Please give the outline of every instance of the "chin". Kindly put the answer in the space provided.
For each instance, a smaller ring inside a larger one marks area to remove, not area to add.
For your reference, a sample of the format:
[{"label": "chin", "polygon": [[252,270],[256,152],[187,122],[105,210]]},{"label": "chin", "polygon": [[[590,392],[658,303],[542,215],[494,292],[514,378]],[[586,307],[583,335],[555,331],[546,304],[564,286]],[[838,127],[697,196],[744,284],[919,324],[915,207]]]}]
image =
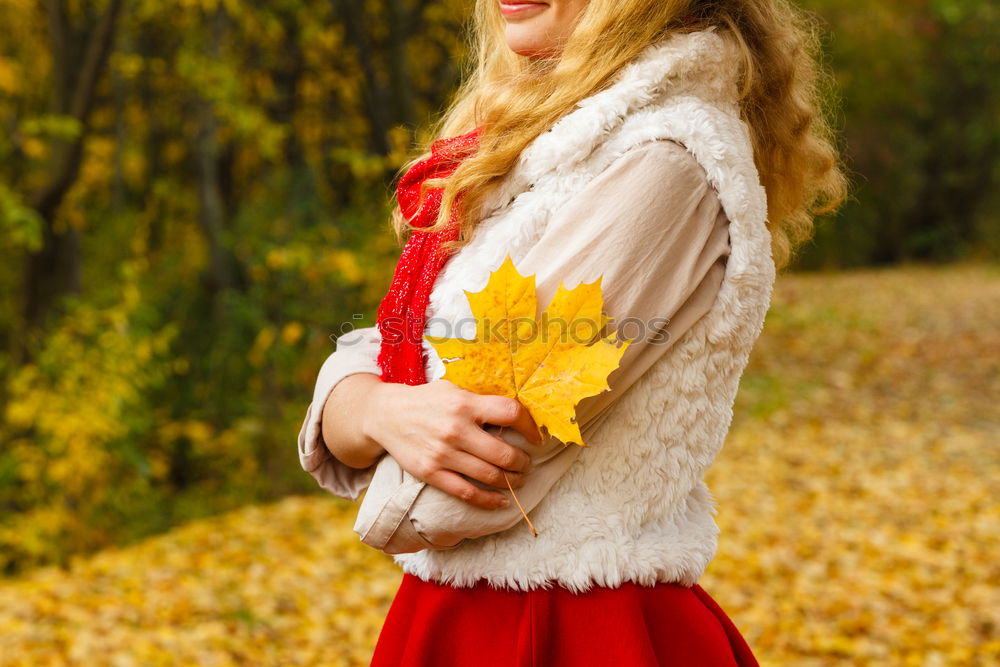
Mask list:
[{"label": "chin", "polygon": [[525,35],[523,30],[514,30],[508,29],[506,35],[506,42],[510,50],[522,56],[530,58],[536,58],[545,57],[553,52],[553,47],[549,41],[544,39],[539,39],[537,35]]},{"label": "chin", "polygon": [[545,31],[523,25],[508,25],[504,36],[507,41],[507,47],[516,54],[528,58],[541,58],[553,52],[552,40],[546,38]]}]

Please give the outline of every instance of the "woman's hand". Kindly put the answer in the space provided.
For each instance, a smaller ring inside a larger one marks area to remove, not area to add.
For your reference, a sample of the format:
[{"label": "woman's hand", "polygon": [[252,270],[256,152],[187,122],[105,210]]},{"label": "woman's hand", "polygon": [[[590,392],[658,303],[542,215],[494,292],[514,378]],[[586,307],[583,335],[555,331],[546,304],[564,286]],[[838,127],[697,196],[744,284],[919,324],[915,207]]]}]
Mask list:
[{"label": "woman's hand", "polygon": [[463,478],[461,474],[490,486],[506,488],[505,473],[514,489],[523,485],[523,474],[531,468],[531,457],[526,452],[483,430],[482,425],[486,423],[512,427],[522,433],[529,442],[540,444],[542,440],[539,430],[526,408],[516,399],[500,396],[481,395],[465,390],[446,380],[438,380],[414,386],[395,383],[373,384],[368,394],[361,420],[361,430],[393,456],[400,466],[416,478],[478,507],[493,509],[506,506],[509,502],[503,493],[483,489]]}]

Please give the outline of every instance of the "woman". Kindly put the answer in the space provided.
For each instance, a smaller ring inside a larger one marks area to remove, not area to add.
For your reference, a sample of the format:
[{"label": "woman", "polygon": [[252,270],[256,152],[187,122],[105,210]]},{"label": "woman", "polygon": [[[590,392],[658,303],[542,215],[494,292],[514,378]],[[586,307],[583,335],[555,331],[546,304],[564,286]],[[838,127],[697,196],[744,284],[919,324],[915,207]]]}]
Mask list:
[{"label": "woman", "polygon": [[[811,233],[811,215],[838,205],[845,185],[818,101],[814,36],[806,20],[785,0],[554,0],[513,3],[479,0],[474,11],[478,62],[438,126],[431,154],[411,163],[400,183],[394,228],[408,239],[375,326],[344,336],[321,370],[299,439],[300,461],[324,489],[355,501],[367,488],[355,528],[365,542],[394,555],[405,573],[372,659],[374,665],[753,665],[758,663],[733,623],[697,582],[717,548],[714,500],[701,478],[724,442],[741,373],[763,325],[776,272]],[[465,293],[479,291],[508,254],[522,275],[534,275],[542,307],[560,288],[601,279],[605,312],[630,343],[605,392],[580,401],[576,413],[586,448],[545,437],[516,399],[472,394],[442,379],[444,364],[420,334],[467,337],[472,315]],[[521,510],[529,512],[534,530],[522,523]]]}]

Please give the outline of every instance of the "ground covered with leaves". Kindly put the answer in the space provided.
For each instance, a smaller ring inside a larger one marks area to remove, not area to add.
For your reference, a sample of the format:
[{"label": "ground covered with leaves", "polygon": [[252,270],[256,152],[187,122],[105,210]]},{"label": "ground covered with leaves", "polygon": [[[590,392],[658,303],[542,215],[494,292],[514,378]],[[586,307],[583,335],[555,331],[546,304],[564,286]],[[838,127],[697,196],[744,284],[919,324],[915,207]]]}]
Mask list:
[{"label": "ground covered with leaves", "polygon": [[[765,329],[743,381],[732,432],[706,481],[719,501],[720,549],[700,583],[735,620],[763,665],[990,665],[1000,663],[1000,414],[1000,267],[970,265],[944,268],[913,267],[780,277]],[[329,496],[295,497],[195,522],[136,545],[73,560],[69,571],[46,567],[0,585],[0,665],[365,665],[401,575],[388,557],[361,545],[351,529],[354,508]]]}]

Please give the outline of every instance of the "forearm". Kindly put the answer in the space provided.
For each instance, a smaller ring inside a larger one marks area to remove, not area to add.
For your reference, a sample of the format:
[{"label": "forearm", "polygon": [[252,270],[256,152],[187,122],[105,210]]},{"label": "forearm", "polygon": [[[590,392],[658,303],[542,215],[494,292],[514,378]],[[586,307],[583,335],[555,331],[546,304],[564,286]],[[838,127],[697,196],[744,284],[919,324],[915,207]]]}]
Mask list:
[{"label": "forearm", "polygon": [[322,438],[328,450],[341,462],[353,468],[364,469],[372,465],[385,453],[385,449],[369,435],[367,424],[368,415],[377,413],[373,406],[388,387],[377,375],[370,373],[355,373],[344,378],[338,382],[324,404],[322,416]]},{"label": "forearm", "polygon": [[[388,554],[409,553],[425,549],[444,550],[456,547],[461,541],[507,530],[523,520],[519,504],[512,502],[507,506],[495,509],[477,507],[420,481],[401,468],[393,456],[387,456],[378,464],[368,493],[360,506],[354,528],[364,543]],[[532,454],[536,467],[524,477],[524,484],[518,487],[516,492],[519,503],[529,511],[540,502],[549,489],[574,461],[582,448],[575,445],[566,446],[553,437],[546,438],[540,445],[531,444],[519,431],[488,424],[485,430],[512,445]],[[585,436],[590,432],[586,425],[582,430]]]}]

